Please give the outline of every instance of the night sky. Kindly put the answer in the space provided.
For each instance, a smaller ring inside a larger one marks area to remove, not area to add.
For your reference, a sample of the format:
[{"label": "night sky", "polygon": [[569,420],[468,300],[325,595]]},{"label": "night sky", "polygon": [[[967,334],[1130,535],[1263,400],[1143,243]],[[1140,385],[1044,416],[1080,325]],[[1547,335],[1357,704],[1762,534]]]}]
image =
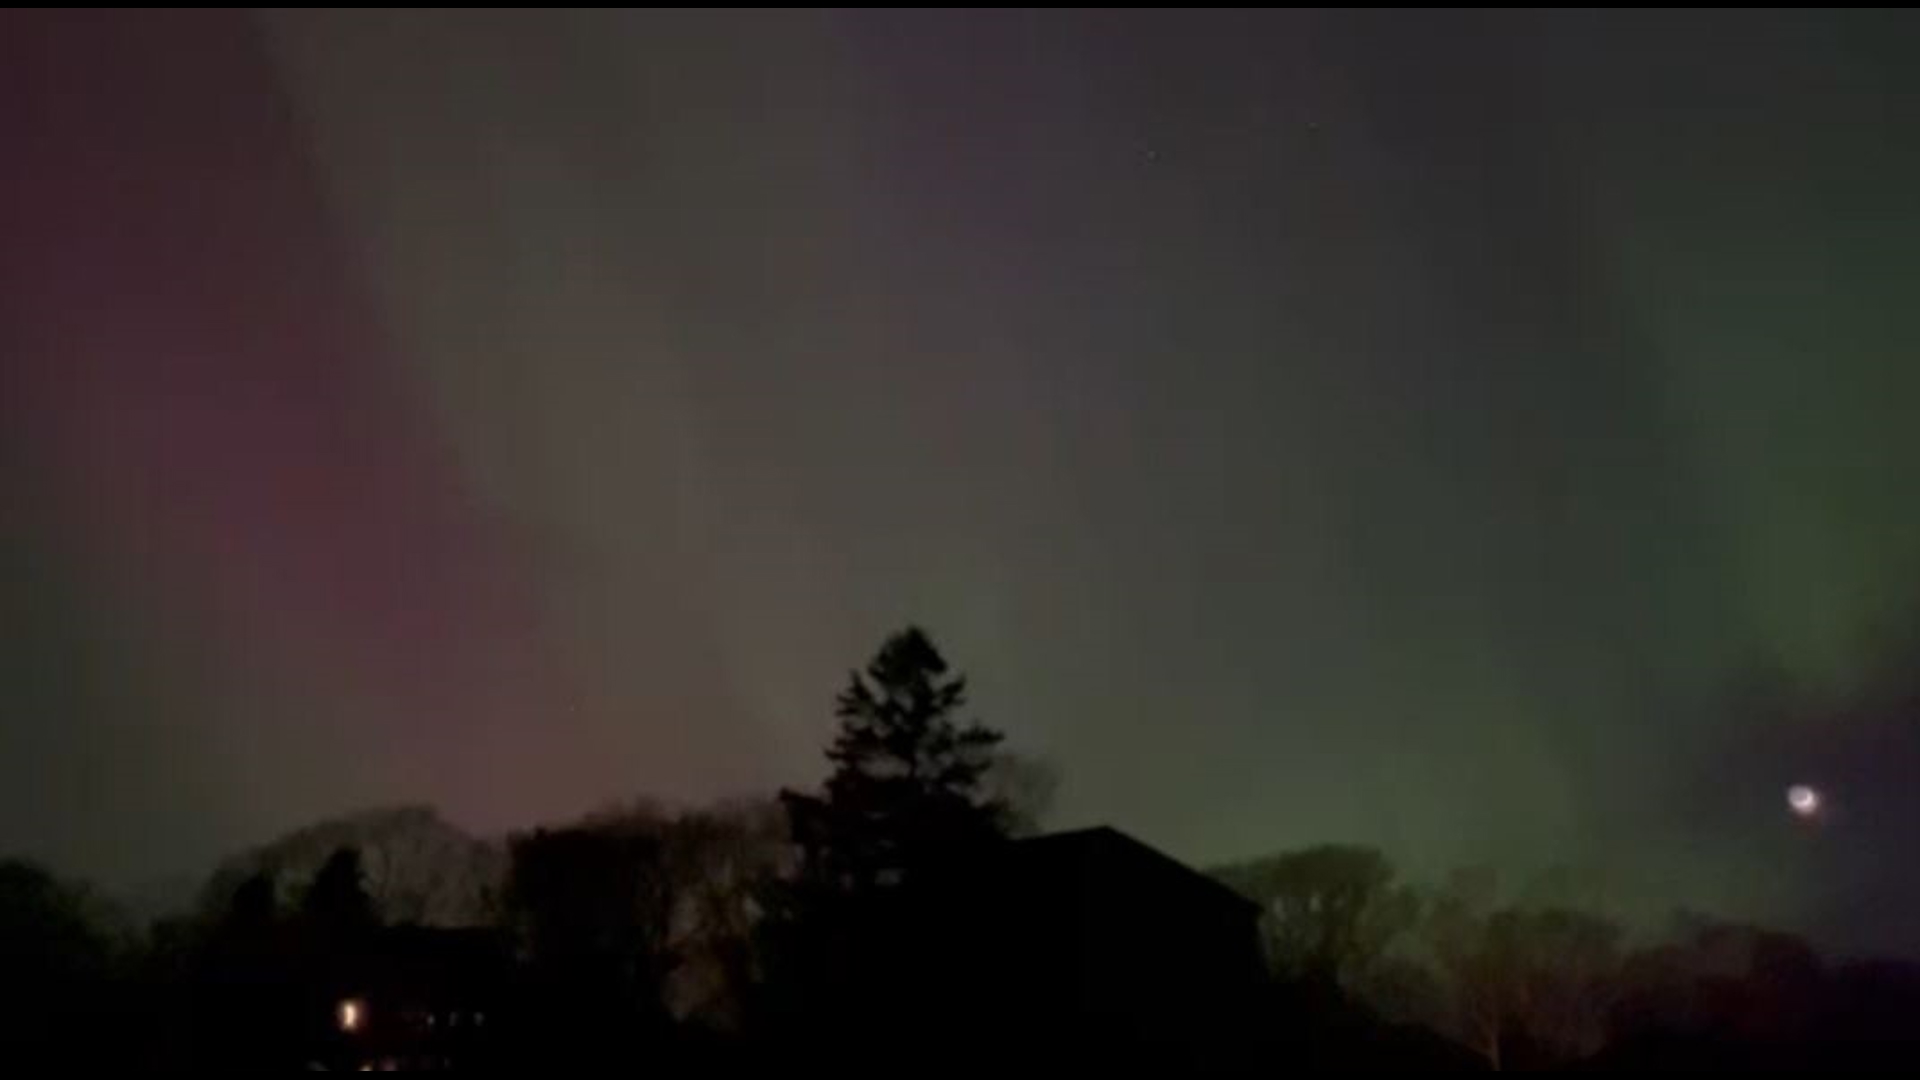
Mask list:
[{"label": "night sky", "polygon": [[[315,817],[370,804],[426,800],[476,831],[500,830],[642,792],[692,801],[816,780],[838,682],[894,627],[918,620],[973,677],[979,714],[1064,772],[1059,823],[1110,822],[1203,864],[1325,839],[1377,843],[1418,874],[1470,862],[1582,868],[1626,903],[1690,903],[1809,925],[1846,924],[1860,945],[1919,946],[1920,718],[1899,706],[1848,708],[1920,605],[1920,102],[1920,20],[1897,15],[1000,14],[3,14],[0,28],[0,846],[121,883],[176,873]],[[1783,792],[1818,783],[1833,811],[1815,823],[1792,817]]]}]

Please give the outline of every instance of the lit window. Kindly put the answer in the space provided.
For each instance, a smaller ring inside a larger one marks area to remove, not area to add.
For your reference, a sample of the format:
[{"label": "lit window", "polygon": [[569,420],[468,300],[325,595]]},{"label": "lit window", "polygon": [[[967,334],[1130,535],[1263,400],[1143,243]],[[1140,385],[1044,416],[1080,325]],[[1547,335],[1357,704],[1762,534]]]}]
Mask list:
[{"label": "lit window", "polygon": [[366,1009],[364,1003],[356,998],[341,1001],[337,1008],[337,1022],[341,1031],[351,1033],[360,1031],[364,1026],[366,1018]]}]

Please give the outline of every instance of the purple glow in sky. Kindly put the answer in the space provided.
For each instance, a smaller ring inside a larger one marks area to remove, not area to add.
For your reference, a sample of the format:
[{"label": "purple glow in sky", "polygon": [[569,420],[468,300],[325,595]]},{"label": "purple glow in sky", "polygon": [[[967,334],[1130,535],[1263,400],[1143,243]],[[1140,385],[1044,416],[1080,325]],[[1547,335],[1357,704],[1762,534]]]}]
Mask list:
[{"label": "purple glow in sky", "polygon": [[[923,623],[971,680],[980,716],[1064,773],[1058,825],[1112,823],[1199,864],[1332,840],[1378,844],[1417,877],[1468,864],[1589,867],[1637,900],[1773,917],[1846,910],[1851,890],[1889,898],[1872,932],[1920,941],[1920,880],[1879,853],[1910,845],[1920,806],[1898,633],[1919,601],[1919,322],[1907,267],[1920,242],[1916,20],[1900,13],[1082,12],[344,12],[0,13],[0,702],[0,846],[115,880],[179,872],[313,818],[367,805],[429,801],[466,826],[493,831],[644,794],[694,801],[815,781],[841,675],[902,623]],[[1781,807],[1783,786],[1809,775],[1845,800],[1847,829],[1806,829]]]},{"label": "purple glow in sky", "polygon": [[[224,14],[7,17],[0,41],[5,140],[13,152],[4,191],[7,428],[27,451],[45,496],[74,539],[67,557],[132,602],[123,618],[149,621],[149,634],[191,641],[205,666],[258,682],[252,702],[235,695],[155,737],[168,755],[228,763],[213,771],[161,760],[147,799],[172,802],[157,777],[213,788],[203,796],[226,815],[280,818],[290,803],[318,809],[344,791],[417,791],[471,818],[512,814],[493,764],[510,756],[528,770],[512,790],[537,802],[538,747],[500,742],[505,729],[566,700],[565,679],[543,646],[540,609],[507,542],[472,502],[432,416],[416,398],[315,174],[308,138],[249,21]],[[81,803],[102,797],[83,771],[64,795]],[[275,754],[302,762],[298,770],[265,767]]]}]

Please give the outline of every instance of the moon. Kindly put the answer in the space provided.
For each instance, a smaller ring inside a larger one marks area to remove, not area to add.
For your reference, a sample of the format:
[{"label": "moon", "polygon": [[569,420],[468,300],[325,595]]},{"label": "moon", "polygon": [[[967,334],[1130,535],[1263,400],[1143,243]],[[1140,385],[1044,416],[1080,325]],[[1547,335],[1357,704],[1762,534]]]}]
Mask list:
[{"label": "moon", "polygon": [[1813,817],[1819,813],[1823,802],[1821,794],[1814,788],[1805,784],[1797,784],[1788,788],[1786,795],[1788,806],[1793,813],[1803,818]]}]

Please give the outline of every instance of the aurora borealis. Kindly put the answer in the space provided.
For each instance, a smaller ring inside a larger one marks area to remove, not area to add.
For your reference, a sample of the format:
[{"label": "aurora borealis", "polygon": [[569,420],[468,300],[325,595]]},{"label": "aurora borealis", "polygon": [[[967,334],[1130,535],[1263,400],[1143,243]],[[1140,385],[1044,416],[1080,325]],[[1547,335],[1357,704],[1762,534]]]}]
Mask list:
[{"label": "aurora borealis", "polygon": [[[1898,14],[8,14],[0,15],[0,527],[0,844],[117,881],[164,875],[311,818],[366,804],[422,800],[489,831],[640,793],[696,800],[813,780],[837,682],[894,626],[919,620],[973,678],[980,715],[1063,770],[1062,823],[1109,821],[1200,863],[1326,839],[1376,843],[1419,872],[1470,862],[1587,868],[1638,903],[1702,903],[1790,920],[1914,905],[1920,882],[1883,864],[1912,845],[1920,719],[1792,707],[1860,683],[1920,600],[1917,251],[1920,247],[1920,75],[1908,62],[1920,24]],[[1816,834],[1783,810],[1783,791],[1813,782],[1834,809]],[[1864,941],[1920,946],[1920,923],[1891,915],[1854,928]]]}]

